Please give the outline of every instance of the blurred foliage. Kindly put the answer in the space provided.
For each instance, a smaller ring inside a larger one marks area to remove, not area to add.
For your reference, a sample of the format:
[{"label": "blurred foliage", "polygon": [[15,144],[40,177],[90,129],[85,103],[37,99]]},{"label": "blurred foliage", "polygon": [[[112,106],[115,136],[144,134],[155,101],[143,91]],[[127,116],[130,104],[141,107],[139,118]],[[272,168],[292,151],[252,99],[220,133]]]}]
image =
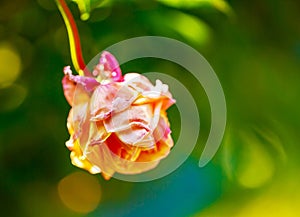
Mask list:
[{"label": "blurred foliage", "polygon": [[[84,58],[88,60],[110,45],[128,38],[147,35],[157,35],[177,39],[194,47],[209,61],[219,78],[225,93],[228,109],[228,125],[222,146],[213,160],[205,168],[198,168],[197,163],[210,129],[210,108],[205,92],[194,77],[187,71],[174,63],[152,58],[131,61],[121,66],[123,72],[135,71],[140,73],[154,71],[166,73],[181,81],[193,95],[199,109],[201,128],[197,146],[187,161],[175,172],[161,179],[144,183],[129,183],[113,179],[107,182],[99,176],[92,176],[72,166],[69,159],[69,152],[63,143],[67,140],[66,119],[69,108],[64,98],[61,85],[63,66],[71,64],[66,29],[54,1],[44,0],[0,1],[0,178],[1,216],[43,217],[52,216],[62,217],[75,216],[192,216],[199,217],[280,216],[294,217],[299,216],[300,190],[298,186],[300,179],[299,171],[300,89],[300,37],[299,18],[300,2],[275,0],[260,1],[216,0],[170,0],[148,1],[85,0],[67,1],[77,23],[81,38]],[[175,105],[168,111],[175,141],[180,131],[180,123]],[[87,204],[85,197],[91,198],[92,202]]]},{"label": "blurred foliage", "polygon": [[230,15],[233,13],[233,12],[230,6],[226,1],[222,0],[159,0],[157,1],[168,6],[176,8],[184,8],[191,9],[199,7],[212,7],[217,9],[225,14]]},{"label": "blurred foliage", "polygon": [[[89,19],[91,11],[92,10],[95,8],[100,7],[101,7],[106,4],[105,3],[104,0],[71,0],[73,1],[77,4],[81,14],[80,17],[82,20],[86,20]],[[108,2],[110,1],[105,1]]]}]

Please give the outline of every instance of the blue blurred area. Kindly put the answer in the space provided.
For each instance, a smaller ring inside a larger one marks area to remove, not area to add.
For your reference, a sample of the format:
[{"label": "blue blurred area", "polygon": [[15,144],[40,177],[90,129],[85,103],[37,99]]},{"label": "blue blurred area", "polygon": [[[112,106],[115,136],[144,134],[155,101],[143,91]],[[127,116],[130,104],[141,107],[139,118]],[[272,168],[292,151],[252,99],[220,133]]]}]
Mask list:
[{"label": "blue blurred area", "polygon": [[[113,217],[117,216],[124,217],[135,217],[139,216],[150,217],[155,216],[159,217],[168,216],[177,217],[186,216],[190,216],[194,213],[204,208],[218,199],[222,193],[222,176],[220,168],[219,168],[211,163],[203,168],[199,168],[197,160],[188,159],[178,170],[167,176],[158,180],[142,183],[135,183],[132,188],[129,196],[126,200],[117,203],[113,202],[103,203],[98,207],[96,211],[88,215],[89,217],[98,216]],[[116,191],[114,197],[118,197],[118,191]],[[118,188],[118,184],[114,187]]]}]

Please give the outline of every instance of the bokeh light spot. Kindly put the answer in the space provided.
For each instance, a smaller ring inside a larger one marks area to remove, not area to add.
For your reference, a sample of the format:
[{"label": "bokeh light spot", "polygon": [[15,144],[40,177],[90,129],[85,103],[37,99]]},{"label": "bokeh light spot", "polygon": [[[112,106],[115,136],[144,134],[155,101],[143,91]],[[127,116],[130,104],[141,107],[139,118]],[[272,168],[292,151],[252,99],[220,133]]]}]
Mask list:
[{"label": "bokeh light spot", "polygon": [[10,86],[18,77],[20,73],[21,69],[21,60],[19,54],[12,47],[9,43],[1,43],[0,46],[0,88],[4,88]]},{"label": "bokeh light spot", "polygon": [[75,172],[65,177],[59,182],[58,187],[59,196],[66,207],[76,212],[83,213],[88,213],[96,209],[100,201],[101,196],[101,192],[100,185],[96,177],[94,177],[84,172]]},{"label": "bokeh light spot", "polygon": [[89,13],[84,13],[79,17],[84,21],[85,21],[89,19],[90,15]]},{"label": "bokeh light spot", "polygon": [[16,109],[18,107],[22,104],[25,99],[27,95],[27,89],[20,85],[14,84],[7,88],[1,89],[0,90],[0,102],[1,100],[0,108],[0,112],[5,112]]}]

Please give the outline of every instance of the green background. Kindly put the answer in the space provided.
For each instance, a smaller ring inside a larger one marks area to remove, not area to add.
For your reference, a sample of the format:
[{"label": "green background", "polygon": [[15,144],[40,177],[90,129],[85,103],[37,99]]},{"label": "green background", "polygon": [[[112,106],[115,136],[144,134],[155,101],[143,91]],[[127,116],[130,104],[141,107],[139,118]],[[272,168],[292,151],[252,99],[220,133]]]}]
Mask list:
[{"label": "green background", "polygon": [[[143,183],[132,183],[113,179],[106,181],[99,175],[91,175],[71,165],[69,153],[64,143],[69,137],[66,127],[66,119],[70,108],[64,98],[61,84],[63,66],[71,64],[67,34],[61,15],[53,1],[5,0],[0,3],[0,180],[1,216],[43,217],[94,216],[186,216],[198,217],[281,216],[289,217],[300,216],[299,133],[300,128],[299,103],[300,83],[300,2],[291,0],[215,1],[166,1],[106,1],[100,6],[101,1],[90,1],[90,18],[84,21],[80,19],[80,13],[75,2],[68,2],[78,26],[85,60],[89,60],[106,47],[129,38],[148,35],[164,36],[179,40],[197,49],[209,62],[218,76],[224,90],[228,111],[226,130],[222,145],[212,161],[204,168],[198,168],[198,161],[208,135],[210,126],[210,108],[204,91],[190,73],[174,63],[150,58],[132,61],[121,66],[123,72],[162,72],[173,76],[181,81],[193,95],[197,104],[201,121],[201,129],[197,145],[190,157],[178,170],[161,179]],[[74,180],[74,186],[69,183],[70,207],[66,206],[58,187],[61,180],[73,173],[77,174],[83,181]],[[174,105],[168,113],[175,142],[179,134],[180,126],[178,109]],[[89,206],[87,197],[100,193],[94,187],[100,189],[101,199],[92,210],[78,212],[77,208]]]}]

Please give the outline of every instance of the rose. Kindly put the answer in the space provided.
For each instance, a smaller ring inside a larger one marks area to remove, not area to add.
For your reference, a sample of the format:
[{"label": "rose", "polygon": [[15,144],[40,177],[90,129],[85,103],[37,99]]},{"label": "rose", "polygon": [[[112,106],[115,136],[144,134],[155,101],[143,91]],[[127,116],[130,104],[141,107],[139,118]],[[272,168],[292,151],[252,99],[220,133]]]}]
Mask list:
[{"label": "rose", "polygon": [[160,160],[168,155],[173,144],[166,111],[175,101],[168,90],[168,86],[157,79],[155,87],[146,77],[136,73],[128,73],[123,77],[117,62],[113,56],[107,52],[103,52],[98,64],[92,74],[96,77],[78,76],[73,76],[69,66],[64,69],[65,75],[63,82],[64,92],[67,100],[72,107],[68,118],[67,125],[70,135],[70,140],[65,143],[71,152],[71,160],[74,165],[87,170],[91,173],[101,173],[104,178],[108,179],[116,172],[124,174],[135,174],[144,172],[156,167]]}]

